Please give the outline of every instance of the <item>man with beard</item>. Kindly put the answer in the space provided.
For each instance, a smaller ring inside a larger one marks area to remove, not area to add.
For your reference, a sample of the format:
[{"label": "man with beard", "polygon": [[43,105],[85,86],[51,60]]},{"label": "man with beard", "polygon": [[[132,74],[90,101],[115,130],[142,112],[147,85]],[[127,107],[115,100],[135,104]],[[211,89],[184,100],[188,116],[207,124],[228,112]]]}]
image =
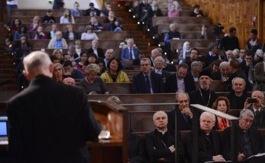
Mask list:
[{"label": "man with beard", "polygon": [[189,93],[190,99],[190,103],[193,104],[200,104],[204,106],[211,107],[212,107],[213,104],[217,97],[216,93],[214,91],[210,90],[210,87],[212,80],[209,76],[206,71],[202,71],[199,76],[199,87],[198,89],[193,91]]}]

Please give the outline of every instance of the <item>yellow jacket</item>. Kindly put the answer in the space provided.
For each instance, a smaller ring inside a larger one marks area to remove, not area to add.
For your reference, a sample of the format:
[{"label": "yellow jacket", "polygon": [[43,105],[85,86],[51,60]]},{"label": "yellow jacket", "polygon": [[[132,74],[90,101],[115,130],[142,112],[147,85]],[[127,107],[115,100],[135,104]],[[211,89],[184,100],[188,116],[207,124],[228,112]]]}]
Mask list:
[{"label": "yellow jacket", "polygon": [[[130,82],[130,81],[127,75],[124,71],[120,70],[117,77],[116,82],[117,83],[126,83]],[[108,70],[106,71],[105,72],[101,74],[101,79],[106,83],[112,83],[114,82],[110,75]]]}]

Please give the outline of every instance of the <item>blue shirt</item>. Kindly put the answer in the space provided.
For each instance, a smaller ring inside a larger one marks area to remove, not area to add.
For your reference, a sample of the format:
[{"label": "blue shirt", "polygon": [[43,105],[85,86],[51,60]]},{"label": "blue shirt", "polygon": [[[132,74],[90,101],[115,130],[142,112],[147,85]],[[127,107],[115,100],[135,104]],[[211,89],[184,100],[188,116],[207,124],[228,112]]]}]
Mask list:
[{"label": "blue shirt", "polygon": [[62,49],[63,48],[63,44],[62,40],[55,40],[54,45],[54,49]]}]

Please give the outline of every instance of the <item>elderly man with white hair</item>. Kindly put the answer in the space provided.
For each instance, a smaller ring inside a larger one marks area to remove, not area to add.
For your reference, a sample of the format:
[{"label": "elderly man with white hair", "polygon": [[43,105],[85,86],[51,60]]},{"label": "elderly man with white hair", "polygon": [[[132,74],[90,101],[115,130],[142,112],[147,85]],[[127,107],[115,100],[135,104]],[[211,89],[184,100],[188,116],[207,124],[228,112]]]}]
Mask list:
[{"label": "elderly man with white hair", "polygon": [[[236,145],[237,161],[241,162],[250,156],[260,153],[264,153],[264,147],[263,149],[264,143],[264,141],[261,135],[257,129],[252,125],[254,120],[254,114],[251,110],[247,109],[243,109],[240,113],[239,120],[238,124],[235,125],[235,131],[238,135],[237,134],[238,138],[236,140]],[[223,154],[226,160],[232,160],[231,143],[232,127],[228,127],[230,128],[225,129],[223,136]],[[264,162],[264,157],[258,158],[253,158],[247,161],[246,159],[247,163],[260,163]]]},{"label": "elderly man with white hair", "polygon": [[254,71],[254,79],[255,83],[253,87],[254,91],[255,90],[265,91],[265,69],[264,71],[265,63],[265,59],[264,61],[265,56],[263,53],[262,55],[263,61],[258,62],[255,66]]},{"label": "elderly man with white hair", "polygon": [[[221,138],[219,134],[212,128],[215,126],[216,118],[214,114],[207,112],[203,112],[200,117],[200,128],[198,131],[198,163],[202,163],[210,161],[217,162],[224,162],[225,160],[221,153],[222,153],[221,146]],[[194,133],[190,133],[187,143],[187,150],[190,157],[192,154],[193,143],[193,139],[192,138]]]},{"label": "elderly man with white hair", "polygon": [[56,37],[50,40],[47,48],[50,49],[68,49],[68,45],[65,39],[61,37],[63,37],[63,35],[61,31],[56,31],[55,35]]},{"label": "elderly man with white hair", "polygon": [[145,136],[146,157],[148,162],[153,163],[160,161],[167,162],[174,162],[175,159],[174,154],[175,150],[177,150],[178,156],[178,161],[182,163],[185,163],[184,149],[182,144],[180,135],[178,135],[177,148],[175,145],[175,138],[174,133],[168,130],[167,126],[168,122],[168,118],[166,112],[164,111],[158,111],[154,113],[153,118],[154,125],[156,129]]},{"label": "elderly man with white hair", "polygon": [[23,61],[25,69],[24,73],[27,79],[31,80],[30,85],[21,92],[9,100],[7,106],[7,113],[9,124],[9,132],[8,137],[9,141],[8,148],[10,156],[16,159],[17,162],[37,163],[58,162],[87,163],[91,162],[86,145],[86,141],[93,140],[97,140],[100,128],[96,120],[83,90],[79,88],[58,83],[52,79],[53,69],[53,65],[48,54],[41,51],[35,51],[26,56]]}]

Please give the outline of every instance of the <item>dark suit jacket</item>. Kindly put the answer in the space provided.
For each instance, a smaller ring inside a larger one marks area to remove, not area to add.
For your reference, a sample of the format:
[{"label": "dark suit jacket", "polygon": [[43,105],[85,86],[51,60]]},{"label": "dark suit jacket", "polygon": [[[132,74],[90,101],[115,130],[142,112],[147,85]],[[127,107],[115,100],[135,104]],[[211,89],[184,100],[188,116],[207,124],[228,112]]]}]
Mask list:
[{"label": "dark suit jacket", "polygon": [[[86,16],[100,16],[100,12],[99,9],[95,8],[93,10],[90,8],[86,10],[85,13]],[[96,13],[96,15],[91,15],[92,12]]]},{"label": "dark suit jacket", "polygon": [[[248,132],[251,143],[251,146],[253,154],[261,153],[265,152],[263,150],[263,142],[264,142],[259,132],[254,128],[250,128],[247,132]],[[233,128],[229,127],[224,130],[223,139],[223,155],[226,160],[231,160],[231,129]],[[237,124],[236,127],[235,125],[237,134],[238,133],[236,153],[242,153],[243,146],[242,139],[243,132]]]},{"label": "dark suit jacket", "polygon": [[[146,91],[145,78],[143,72],[141,72],[139,73],[133,77],[132,86],[132,92],[135,93],[149,93],[147,92]],[[164,91],[164,89],[162,77],[160,74],[157,74],[153,72],[151,72],[150,75],[151,81],[153,92],[154,93],[163,93]]]},{"label": "dark suit jacket", "polygon": [[203,97],[201,95],[199,90],[197,90],[199,89],[195,90],[189,93],[190,101],[191,104],[200,104],[204,106],[207,106],[207,102],[208,103],[208,107],[212,108],[212,106],[217,97],[216,93],[213,91],[209,90],[211,95],[210,96],[209,104],[208,101],[204,101]]},{"label": "dark suit jacket", "polygon": [[[121,56],[120,57],[122,61],[127,60],[132,60],[130,55],[130,51],[129,48],[125,47],[127,48],[123,48],[121,54]],[[135,59],[133,60],[139,60],[139,49],[135,47],[132,48]]]},{"label": "dark suit jacket", "polygon": [[63,162],[88,163],[91,162],[87,160],[89,156],[84,143],[88,140],[96,140],[100,130],[92,112],[86,96],[82,90],[78,88],[57,83],[50,78],[42,75],[32,80],[28,88],[27,88],[9,100],[7,106],[7,114],[9,122],[9,151],[12,156],[18,158],[22,162],[32,163]]},{"label": "dark suit jacket", "polygon": [[[63,33],[63,38],[68,39],[69,39],[69,32],[68,31]],[[74,39],[77,40],[75,39],[80,39],[80,35],[79,37],[78,33],[74,32]]]},{"label": "dark suit jacket", "polygon": [[[99,48],[97,48],[98,57],[103,59],[104,58],[105,58],[103,49]],[[94,53],[94,50],[91,48],[87,50],[88,55],[89,54]]]},{"label": "dark suit jacket", "polygon": [[[183,114],[179,111],[178,107],[175,108],[177,109],[171,110],[168,114],[168,129],[172,131],[175,131],[175,124],[177,124],[178,130],[191,130],[192,124],[192,119],[191,119],[188,117],[185,119]],[[177,113],[177,123],[175,123],[175,110]]]},{"label": "dark suit jacket", "polygon": [[[177,81],[177,79],[176,74],[173,74],[169,76],[166,79],[165,88],[165,92],[170,93],[174,93],[178,91],[177,84],[178,86]],[[195,83],[193,77],[189,74],[188,73],[184,79],[185,87],[185,92],[189,92],[195,90],[196,88]]]},{"label": "dark suit jacket", "polygon": [[[212,156],[222,154],[222,147],[220,135],[213,129],[210,133],[210,137],[212,141],[211,144],[208,138],[207,140],[206,134],[203,131],[199,129],[198,134],[198,163],[202,163],[206,161],[212,161]],[[192,138],[192,132],[191,132],[187,140],[187,151],[190,157],[192,156],[193,141]]]}]

